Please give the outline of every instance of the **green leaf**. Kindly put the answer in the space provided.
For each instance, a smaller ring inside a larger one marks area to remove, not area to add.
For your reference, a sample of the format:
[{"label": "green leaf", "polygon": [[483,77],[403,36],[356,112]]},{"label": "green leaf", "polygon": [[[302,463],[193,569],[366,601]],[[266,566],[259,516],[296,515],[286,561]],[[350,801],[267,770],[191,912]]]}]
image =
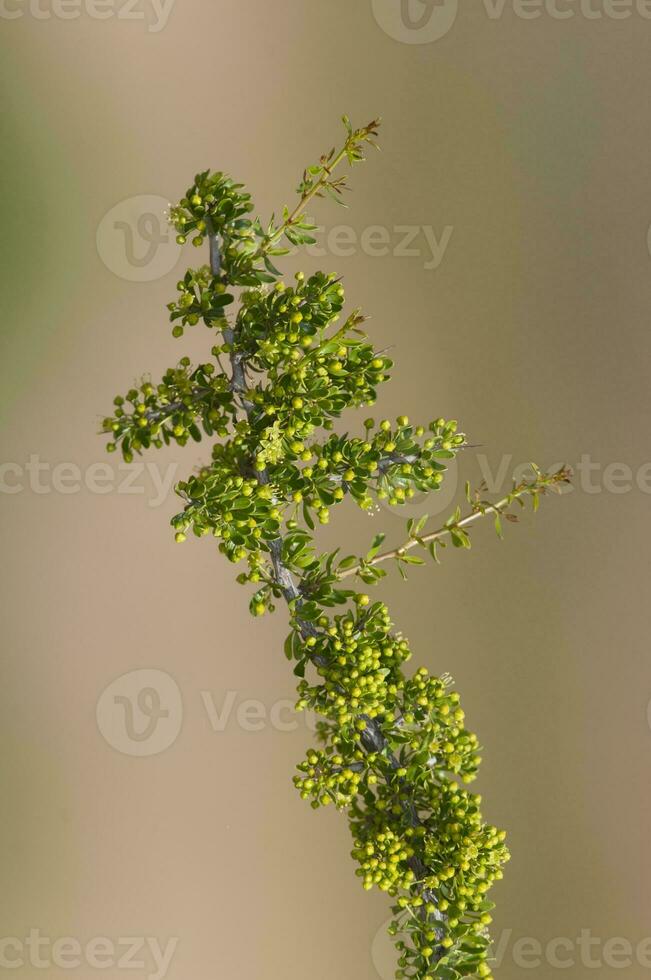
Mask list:
[{"label": "green leaf", "polygon": [[358,564],[358,560],[356,556],[351,555],[345,558],[339,563],[338,568],[340,570],[346,570],[351,568]]},{"label": "green leaf", "polygon": [[413,527],[413,536],[416,537],[422,530],[425,525],[429,519],[429,515],[425,514],[420,517],[415,523]]},{"label": "green leaf", "polygon": [[433,974],[433,976],[441,978],[441,980],[458,980],[461,975],[454,969],[448,966],[439,964]]},{"label": "green leaf", "polygon": [[386,537],[385,533],[378,533],[374,538],[371,547],[366,556],[366,560],[369,561],[373,559],[378,553],[380,548]]},{"label": "green leaf", "polygon": [[220,309],[230,304],[234,301],[234,297],[227,293],[219,295],[213,295],[211,302],[211,308],[214,310]]},{"label": "green leaf", "polygon": [[470,538],[466,532],[459,528],[451,528],[450,534],[453,545],[458,548],[463,548],[470,549],[471,545]]},{"label": "green leaf", "polygon": [[275,267],[266,254],[264,258],[264,263],[266,268],[268,272],[275,276],[280,276],[281,274],[279,270]]},{"label": "green leaf", "polygon": [[320,614],[320,609],[317,603],[310,601],[303,603],[300,607],[300,618],[312,622],[319,618]]},{"label": "green leaf", "polygon": [[296,634],[292,633],[287,636],[287,637],[284,643],[284,651],[285,655],[288,660],[293,660],[293,639]]}]

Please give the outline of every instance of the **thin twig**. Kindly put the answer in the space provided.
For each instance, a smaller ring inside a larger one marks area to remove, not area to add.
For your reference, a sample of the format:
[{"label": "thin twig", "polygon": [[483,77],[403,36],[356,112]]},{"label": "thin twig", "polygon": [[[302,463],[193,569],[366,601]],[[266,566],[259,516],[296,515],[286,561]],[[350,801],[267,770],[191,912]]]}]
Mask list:
[{"label": "thin twig", "polygon": [[476,521],[488,514],[502,515],[514,501],[528,494],[544,493],[547,488],[553,488],[569,480],[569,471],[564,468],[551,475],[542,474],[532,481],[526,481],[513,489],[510,494],[493,504],[487,503],[477,503],[471,513],[456,521],[449,522],[429,533],[412,537],[401,546],[378,554],[374,558],[345,570],[338,575],[339,580],[356,575],[364,568],[375,566],[391,559],[399,559],[408,551],[419,546],[423,547],[430,543],[441,539],[471,525]]}]

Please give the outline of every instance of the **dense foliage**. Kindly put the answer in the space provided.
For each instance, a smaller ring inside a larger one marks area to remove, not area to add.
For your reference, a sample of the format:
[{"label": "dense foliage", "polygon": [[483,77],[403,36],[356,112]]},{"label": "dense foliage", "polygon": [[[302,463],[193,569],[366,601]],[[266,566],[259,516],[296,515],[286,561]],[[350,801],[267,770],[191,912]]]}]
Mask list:
[{"label": "dense foliage", "polygon": [[[441,527],[428,531],[426,517],[408,522],[403,546],[381,553],[383,535],[377,535],[363,557],[316,552],[312,533],[317,522],[327,523],[333,508],[348,497],[365,510],[381,498],[397,508],[417,492],[437,492],[447,465],[467,443],[456,422],[439,418],[418,426],[402,415],[396,421],[365,419],[358,435],[338,434],[332,424],[346,409],[375,404],[378,386],[388,380],[393,362],[375,349],[361,328],[364,318],[357,309],[343,317],[344,289],[335,274],[296,275],[292,285],[283,284],[274,262],[292,246],[312,242],[314,227],[304,212],[312,197],[329,195],[340,202],[346,178],[332,176],[340,161],[357,162],[377,134],[377,121],[355,131],[345,117],[346,141],[303,172],[297,207],[265,225],[251,216],[252,202],[243,187],[221,173],[201,172],[171,214],[180,242],[209,243],[211,264],[186,272],[168,309],[176,338],[201,321],[218,334],[209,360],[193,367],[185,356],[156,385],[147,380],[115,401],[114,413],[102,423],[112,452],[119,448],[127,460],[148,448],[216,436],[209,462],[177,487],[184,509],[171,520],[179,543],[191,533],[214,536],[227,559],[245,566],[237,581],[252,585],[250,612],[259,617],[283,598],[288,603],[291,629],[284,648],[298,678],[298,710],[312,709],[320,715],[319,743],[298,767],[295,785],[312,806],[333,805],[347,814],[353,839],[352,855],[364,889],[379,888],[391,897],[400,978],[490,977],[488,927],[492,905],[486,895],[508,857],[504,833],[483,822],[479,797],[467,789],[481,762],[477,737],[465,727],[464,713],[448,676],[435,677],[422,667],[409,677],[403,670],[411,655],[408,643],[394,627],[385,604],[345,585],[348,578],[372,585],[385,574],[380,564],[392,560],[404,576],[407,566],[424,563],[414,550],[437,559],[437,546],[470,547],[468,527],[484,514],[491,514],[500,533],[502,515],[513,520],[512,505],[530,496],[536,506],[541,495],[567,481],[567,471],[545,474],[538,470],[501,500],[491,503],[467,488],[468,513],[457,510]],[[238,313],[229,317],[235,286],[240,288]]]}]

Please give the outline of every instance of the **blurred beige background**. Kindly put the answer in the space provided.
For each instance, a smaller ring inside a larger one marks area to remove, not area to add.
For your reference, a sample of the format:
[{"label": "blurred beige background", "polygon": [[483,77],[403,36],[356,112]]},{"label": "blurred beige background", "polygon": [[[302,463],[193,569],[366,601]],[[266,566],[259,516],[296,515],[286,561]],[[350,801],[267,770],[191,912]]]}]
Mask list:
[{"label": "blurred beige background", "polygon": [[[198,168],[222,168],[248,184],[264,217],[291,199],[302,167],[337,139],[342,111],[358,123],[383,115],[382,151],[354,173],[350,211],[320,205],[323,256],[300,260],[301,267],[341,270],[351,302],[364,306],[378,346],[395,345],[396,371],[375,414],[458,417],[473,443],[451,485],[488,476],[498,490],[521,462],[581,464],[574,490],[497,539],[488,526],[476,532],[472,554],[445,554],[444,567],[415,570],[407,587],[393,575],[379,589],[422,663],[455,676],[472,726],[486,747],[480,785],[487,818],[508,828],[514,858],[498,890],[495,930],[504,980],[557,975],[644,978],[651,968],[648,825],[651,763],[648,576],[651,475],[649,438],[651,150],[649,5],[595,0],[543,5],[376,0],[276,3],[125,0],[5,0],[1,13],[4,114],[2,404],[3,633],[0,972],[19,978],[230,978],[234,980],[389,980],[389,947],[378,933],[388,914],[384,898],[364,895],[353,875],[346,821],[329,811],[313,814],[291,787],[292,771],[312,736],[287,710],[293,679],[282,654],[286,614],[254,622],[230,567],[206,541],[176,548],[167,522],[178,506],[167,488],[209,453],[206,445],[147,459],[150,469],[108,471],[96,421],[142,371],[158,375],[180,355],[164,311],[181,270],[198,256],[165,241],[160,204],[180,196]],[[367,516],[342,507],[326,536],[361,548],[381,526],[398,542],[408,513]],[[150,738],[135,696],[147,688],[171,711]],[[105,707],[115,693],[136,710],[131,730]],[[207,352],[212,338],[197,327],[182,352]],[[433,507],[448,514],[451,493]]]}]

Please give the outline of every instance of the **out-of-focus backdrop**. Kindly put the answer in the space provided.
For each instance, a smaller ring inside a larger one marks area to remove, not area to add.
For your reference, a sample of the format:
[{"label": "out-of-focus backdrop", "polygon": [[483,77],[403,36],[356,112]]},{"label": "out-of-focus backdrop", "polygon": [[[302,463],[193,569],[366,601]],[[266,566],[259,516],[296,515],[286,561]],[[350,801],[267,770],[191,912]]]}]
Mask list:
[{"label": "out-of-focus backdrop", "polygon": [[294,2],[158,0],[1,0],[3,92],[1,483],[4,668],[1,698],[0,973],[13,977],[273,980],[390,980],[392,968],[385,897],[364,894],[354,876],[346,820],[332,811],[311,812],[290,784],[294,765],[314,738],[305,721],[292,715],[293,678],[282,653],[286,613],[253,621],[231,567],[206,540],[176,547],[167,521],[179,507],[171,486],[207,456],[208,445],[163,453],[126,468],[105,453],[97,422],[143,371],[156,377],[183,353],[208,352],[212,339],[198,326],[182,346],[170,336],[165,307],[195,250],[176,247],[162,214],[201,168],[224,169],[249,185],[263,217],[292,201],[302,167],[339,138],[342,112],[360,124],[382,114],[381,151],[353,173],[349,211],[324,201],[312,211],[323,226],[314,255],[287,259],[287,270],[324,268],[344,274],[349,300],[369,313],[372,338],[395,357],[394,381],[383,390],[376,416],[457,417],[473,445],[437,500],[370,517],[347,505],[336,511],[324,539],[361,549],[381,527],[398,543],[408,515],[447,516],[467,479],[499,492],[528,460],[575,467],[575,488],[497,539],[488,525],[476,531],[472,553],[445,553],[443,566],[415,570],[406,586],[393,574],[378,589],[424,665],[453,674],[485,756],[479,785],[487,818],[508,829],[513,859],[496,894],[496,955],[503,980],[566,975],[643,978],[651,968],[648,819],[651,796],[649,605],[651,212],[651,4],[642,0],[442,0]]}]

